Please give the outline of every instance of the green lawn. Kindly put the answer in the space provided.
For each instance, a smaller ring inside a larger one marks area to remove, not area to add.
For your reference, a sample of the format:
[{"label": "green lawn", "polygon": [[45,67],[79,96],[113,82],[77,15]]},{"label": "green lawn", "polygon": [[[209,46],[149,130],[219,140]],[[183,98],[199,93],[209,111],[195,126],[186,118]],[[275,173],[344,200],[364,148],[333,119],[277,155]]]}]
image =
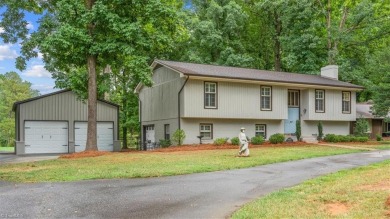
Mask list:
[{"label": "green lawn", "polygon": [[390,160],[365,167],[342,171],[322,177],[307,181],[302,184],[292,188],[282,190],[271,194],[248,204],[233,214],[231,218],[317,218],[390,218]]},{"label": "green lawn", "polygon": [[14,152],[14,147],[0,147],[0,152]]},{"label": "green lawn", "polygon": [[235,157],[237,150],[228,149],[195,151],[169,152],[144,152],[122,153],[113,153],[99,157],[72,159],[62,159],[43,161],[31,163],[12,164],[0,166],[0,180],[21,182],[62,181],[71,181],[93,179],[128,178],[165,176],[224,170],[242,168],[279,162],[315,157],[356,152],[363,150],[356,150],[319,146],[307,146],[283,147],[273,147],[255,148],[251,149],[251,156],[247,158],[241,158]]}]

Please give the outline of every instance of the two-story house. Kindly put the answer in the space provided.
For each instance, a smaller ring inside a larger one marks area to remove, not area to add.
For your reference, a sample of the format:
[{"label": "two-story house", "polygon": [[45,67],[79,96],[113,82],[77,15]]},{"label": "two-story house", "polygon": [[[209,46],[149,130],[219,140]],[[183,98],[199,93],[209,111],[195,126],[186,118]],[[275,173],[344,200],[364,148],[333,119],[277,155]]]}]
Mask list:
[{"label": "two-story house", "polygon": [[152,79],[154,84],[151,88],[139,84],[135,91],[139,95],[140,105],[141,138],[142,142],[157,142],[161,139],[169,139],[174,131],[182,128],[186,133],[185,144],[195,144],[200,142],[198,136],[202,136],[202,142],[212,142],[215,138],[228,137],[237,137],[241,127],[246,127],[247,136],[263,135],[267,140],[271,134],[282,133],[289,135],[296,132],[296,120],[301,120],[302,134],[303,138],[316,138],[318,121],[322,121],[324,133],[349,134],[350,121],[356,121],[356,91],[363,89],[363,87],[338,80],[338,67],[333,65],[322,68],[320,75],[313,75],[270,71],[233,67],[199,64],[169,61],[155,60],[152,65],[153,74]]}]

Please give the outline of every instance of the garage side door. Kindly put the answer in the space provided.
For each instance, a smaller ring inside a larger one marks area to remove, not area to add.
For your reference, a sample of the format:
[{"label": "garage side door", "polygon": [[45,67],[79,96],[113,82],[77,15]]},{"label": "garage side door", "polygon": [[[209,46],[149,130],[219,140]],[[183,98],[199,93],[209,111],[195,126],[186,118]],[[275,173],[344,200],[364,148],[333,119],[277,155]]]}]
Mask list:
[{"label": "garage side door", "polygon": [[[99,151],[113,151],[113,141],[114,137],[113,130],[113,123],[111,122],[98,122],[97,125],[97,142]],[[87,122],[76,122],[75,125],[75,152],[80,152],[85,150],[86,143],[87,139]]]},{"label": "garage side door", "polygon": [[25,132],[25,154],[42,153],[68,153],[68,123],[61,121],[26,121],[24,126]]}]

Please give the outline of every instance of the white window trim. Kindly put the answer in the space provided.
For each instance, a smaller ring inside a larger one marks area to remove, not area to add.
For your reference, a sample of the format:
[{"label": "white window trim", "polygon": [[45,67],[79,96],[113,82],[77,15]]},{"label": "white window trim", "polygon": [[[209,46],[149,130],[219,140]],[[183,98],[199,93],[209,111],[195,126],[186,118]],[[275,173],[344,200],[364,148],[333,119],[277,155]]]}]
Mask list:
[{"label": "white window trim", "polygon": [[[265,111],[272,111],[272,87],[270,86],[261,86],[260,89],[260,110]],[[262,103],[263,102],[262,99],[264,97],[269,97],[270,101],[269,108],[264,108],[264,107]],[[262,92],[263,88],[268,88],[269,90],[269,95],[265,95],[261,94],[264,92]]]},{"label": "white window trim", "polygon": [[[255,136],[258,136],[257,133],[264,133],[263,137],[266,138],[267,134],[267,128],[266,124],[256,124],[255,127]],[[264,131],[259,131],[256,129],[260,126],[263,126],[264,127]]]},{"label": "white window trim", "polygon": [[[325,90],[315,90],[315,112],[318,113],[324,113],[325,111]],[[322,100],[323,104],[322,103],[323,109],[321,110],[317,110],[317,100]],[[323,94],[322,97],[323,98],[317,98],[317,92],[321,92]]]},{"label": "white window trim", "polygon": [[[207,109],[217,109],[218,103],[217,105],[218,97],[217,99],[218,91],[218,86],[216,82],[204,82],[204,108]],[[207,106],[208,103],[206,101],[206,94],[214,94],[215,96],[215,106]],[[206,86],[210,84],[214,84],[215,86],[215,92],[206,91]]]},{"label": "white window trim", "polygon": [[[202,140],[205,139],[205,140],[209,140],[213,139],[213,124],[209,123],[201,123],[199,127],[200,132],[199,135],[202,136],[202,133],[210,133],[210,137],[203,137]],[[210,130],[202,130],[202,126],[210,126]]]},{"label": "white window trim", "polygon": [[[342,94],[342,113],[346,114],[350,114],[351,112],[351,92],[347,91],[343,91]],[[349,110],[350,111],[344,111],[344,102],[348,102]],[[344,94],[348,94],[348,98],[349,96],[348,100],[345,100],[344,98]]]}]

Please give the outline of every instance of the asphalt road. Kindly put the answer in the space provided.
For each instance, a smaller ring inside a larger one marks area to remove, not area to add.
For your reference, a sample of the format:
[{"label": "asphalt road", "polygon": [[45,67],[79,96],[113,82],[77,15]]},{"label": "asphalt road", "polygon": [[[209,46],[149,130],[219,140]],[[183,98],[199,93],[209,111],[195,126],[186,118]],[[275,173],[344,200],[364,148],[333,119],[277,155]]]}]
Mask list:
[{"label": "asphalt road", "polygon": [[[390,158],[390,151],[387,150],[309,159],[261,166],[253,168],[169,177],[137,179],[99,180],[62,183],[14,184],[0,181],[0,218],[14,217],[23,218],[73,218],[77,217],[94,218],[224,218],[229,216],[243,204],[277,190],[298,184],[305,180],[340,170],[366,165],[385,160]],[[236,158],[238,162],[246,158]]]}]

